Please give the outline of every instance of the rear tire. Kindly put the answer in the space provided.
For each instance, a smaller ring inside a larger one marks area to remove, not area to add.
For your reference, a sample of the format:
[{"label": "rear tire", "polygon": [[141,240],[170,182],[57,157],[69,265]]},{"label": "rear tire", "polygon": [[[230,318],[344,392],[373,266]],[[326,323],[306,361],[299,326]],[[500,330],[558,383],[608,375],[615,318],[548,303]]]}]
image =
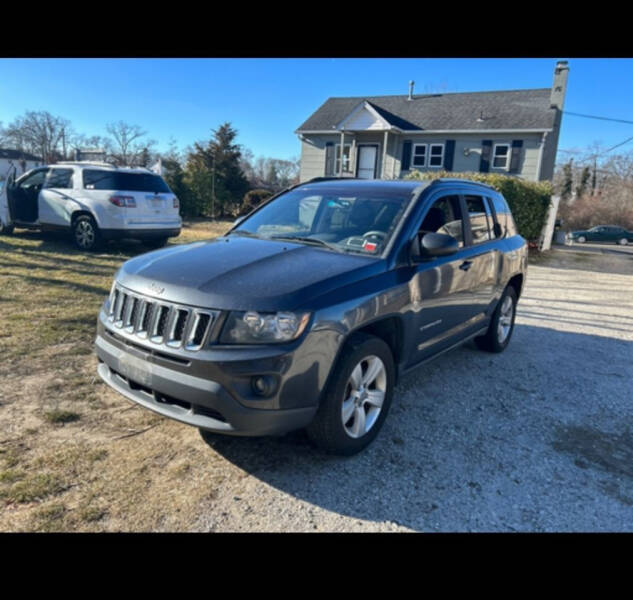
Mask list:
[{"label": "rear tire", "polygon": [[147,239],[142,243],[147,247],[153,249],[158,249],[163,247],[167,244],[168,238],[167,237],[163,238]]},{"label": "rear tire", "polygon": [[102,239],[97,225],[93,217],[89,215],[81,215],[73,221],[72,230],[73,241],[78,249],[85,251],[93,251],[99,249],[102,244]]},{"label": "rear tire", "polygon": [[619,244],[623,246],[626,246],[628,244],[628,240],[627,238],[623,238],[619,240],[618,243]]},{"label": "rear tire", "polygon": [[5,225],[0,219],[0,235],[6,235],[8,236],[13,234],[14,228],[12,225]]},{"label": "rear tire", "polygon": [[307,428],[308,437],[318,446],[329,453],[348,456],[358,453],[373,441],[378,434],[386,418],[392,399],[395,380],[395,366],[390,348],[382,339],[363,333],[355,333],[348,340],[335,366],[313,422]]},{"label": "rear tire", "polygon": [[502,295],[494,312],[488,329],[485,335],[475,338],[475,342],[479,349],[494,353],[502,352],[508,345],[513,332],[516,313],[517,296],[514,287],[508,285]]}]

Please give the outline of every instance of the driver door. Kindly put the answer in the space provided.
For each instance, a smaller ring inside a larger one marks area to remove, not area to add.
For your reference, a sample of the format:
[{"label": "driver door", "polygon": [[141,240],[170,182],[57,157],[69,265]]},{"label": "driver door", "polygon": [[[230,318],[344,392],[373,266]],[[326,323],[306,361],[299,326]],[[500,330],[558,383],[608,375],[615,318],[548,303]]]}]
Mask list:
[{"label": "driver door", "polygon": [[37,169],[29,173],[24,177],[17,180],[15,184],[7,187],[7,194],[9,213],[12,221],[31,224],[38,222],[39,214],[39,195],[42,188],[48,172],[48,168]]},{"label": "driver door", "polygon": [[411,308],[412,312],[409,355],[411,359],[407,366],[411,366],[455,344],[462,338],[472,324],[472,308],[473,298],[471,277],[463,265],[467,263],[464,255],[469,251],[464,242],[464,227],[460,197],[455,193],[436,198],[421,219],[417,229],[422,232],[442,233],[454,237],[458,242],[459,249],[455,254],[422,261],[413,267],[414,271],[409,282]]}]

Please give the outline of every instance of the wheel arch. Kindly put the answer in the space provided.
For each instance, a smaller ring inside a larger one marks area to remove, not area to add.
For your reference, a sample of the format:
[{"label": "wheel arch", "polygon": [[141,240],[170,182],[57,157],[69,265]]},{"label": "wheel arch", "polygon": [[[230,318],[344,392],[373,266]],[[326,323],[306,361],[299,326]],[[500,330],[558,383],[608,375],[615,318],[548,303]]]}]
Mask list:
[{"label": "wheel arch", "polygon": [[513,276],[509,281],[507,285],[514,288],[518,299],[520,298],[521,293],[524,281],[524,274],[520,273]]}]

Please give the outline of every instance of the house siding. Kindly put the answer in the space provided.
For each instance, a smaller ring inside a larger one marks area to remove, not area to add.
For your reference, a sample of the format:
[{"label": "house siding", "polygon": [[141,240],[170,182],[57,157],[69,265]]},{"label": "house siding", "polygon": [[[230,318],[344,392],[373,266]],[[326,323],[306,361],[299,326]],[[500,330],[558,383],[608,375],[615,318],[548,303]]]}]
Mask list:
[{"label": "house siding", "polygon": [[[536,181],[540,178],[537,173],[542,137],[541,133],[458,134],[424,135],[388,133],[388,138],[384,172],[382,169],[384,132],[358,132],[353,136],[347,133],[344,140],[350,144],[354,138],[356,147],[362,144],[378,144],[377,176],[384,179],[401,178],[407,175],[410,171],[401,171],[403,143],[409,139],[412,143],[445,144],[450,139],[456,141],[452,172],[479,172],[482,144],[482,140],[491,140],[493,145],[501,143],[511,145],[513,140],[522,140],[523,144],[520,155],[518,172],[511,174],[527,180]],[[306,135],[302,143],[300,181],[304,182],[314,177],[321,177],[325,175],[325,146],[327,142],[340,143],[340,134]],[[540,179],[551,179],[555,157],[550,156],[557,143],[551,132],[547,138],[541,162]],[[492,167],[492,159],[489,173],[510,174],[507,169]],[[352,172],[355,176],[356,156],[352,156]],[[426,167],[418,169],[422,171],[437,171],[442,169]],[[463,155],[466,148],[470,151],[468,156]]]},{"label": "house siding", "polygon": [[[402,156],[402,148],[405,140],[411,140],[413,144],[420,143],[432,144],[439,143],[446,145],[448,139],[455,139],[455,149],[452,172],[479,172],[480,164],[482,143],[484,139],[492,141],[493,149],[496,144],[507,144],[511,146],[513,140],[523,140],[523,146],[521,150],[519,164],[519,172],[511,174],[524,179],[533,181],[537,180],[537,171],[540,146],[541,134],[479,134],[434,136],[405,135],[401,137],[397,152],[399,162]],[[490,173],[510,174],[507,169],[493,167],[491,159]],[[442,170],[437,168],[426,167],[417,169],[424,172]],[[406,176],[409,171],[401,171],[400,177]],[[463,154],[465,150],[470,150],[468,157]]]}]

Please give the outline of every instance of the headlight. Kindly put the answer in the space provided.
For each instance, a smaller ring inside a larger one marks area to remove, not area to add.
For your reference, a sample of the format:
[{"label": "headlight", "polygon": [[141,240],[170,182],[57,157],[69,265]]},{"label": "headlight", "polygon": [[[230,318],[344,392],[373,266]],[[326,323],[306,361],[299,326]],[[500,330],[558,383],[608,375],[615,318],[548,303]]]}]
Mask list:
[{"label": "headlight", "polygon": [[236,344],[276,343],[290,341],[299,337],[304,330],[310,317],[310,313],[302,313],[282,312],[270,314],[263,314],[253,311],[246,312],[231,312],[224,326],[220,341],[221,343]]}]

